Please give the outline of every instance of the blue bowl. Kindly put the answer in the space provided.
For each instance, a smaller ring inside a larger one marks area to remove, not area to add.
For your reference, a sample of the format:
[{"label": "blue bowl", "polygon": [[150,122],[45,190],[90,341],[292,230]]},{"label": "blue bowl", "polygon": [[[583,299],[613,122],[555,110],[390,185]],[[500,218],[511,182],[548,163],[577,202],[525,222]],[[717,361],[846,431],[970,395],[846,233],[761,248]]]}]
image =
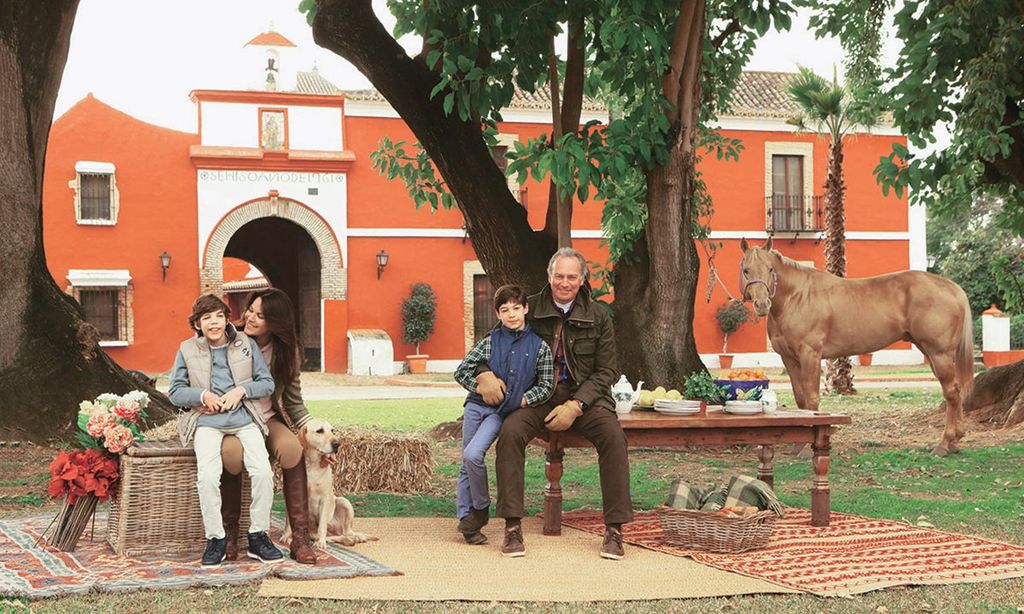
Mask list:
[{"label": "blue bowl", "polygon": [[[731,380],[715,379],[715,383],[721,387],[727,387],[726,396],[727,400],[735,400],[738,398],[737,391],[741,390],[745,392],[752,390],[762,391],[768,388],[769,380]],[[760,391],[752,397],[748,396],[745,400],[756,400],[760,398]]]}]

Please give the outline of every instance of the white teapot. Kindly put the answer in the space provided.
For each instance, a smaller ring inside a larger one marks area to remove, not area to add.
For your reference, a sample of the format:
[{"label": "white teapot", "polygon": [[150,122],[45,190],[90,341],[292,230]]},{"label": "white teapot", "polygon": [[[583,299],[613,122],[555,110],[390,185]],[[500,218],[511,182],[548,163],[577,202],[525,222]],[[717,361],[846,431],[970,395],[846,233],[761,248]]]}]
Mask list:
[{"label": "white teapot", "polygon": [[643,381],[640,381],[635,388],[631,386],[625,375],[621,375],[617,383],[610,388],[612,397],[615,402],[615,411],[618,413],[628,413],[639,399],[642,387]]}]

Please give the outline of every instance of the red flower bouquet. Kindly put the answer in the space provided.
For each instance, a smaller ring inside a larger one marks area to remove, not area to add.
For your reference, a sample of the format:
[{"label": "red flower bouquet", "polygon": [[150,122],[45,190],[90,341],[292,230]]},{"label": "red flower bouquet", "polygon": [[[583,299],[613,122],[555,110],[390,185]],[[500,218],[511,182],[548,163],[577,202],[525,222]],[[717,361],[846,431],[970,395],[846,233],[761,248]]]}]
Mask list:
[{"label": "red flower bouquet", "polygon": [[119,464],[117,459],[96,449],[90,449],[85,451],[59,452],[50,465],[51,480],[47,492],[54,498],[66,496],[68,504],[74,504],[80,498],[87,495],[94,495],[100,501],[106,501],[113,492],[116,482],[119,477]]},{"label": "red flower bouquet", "polygon": [[89,519],[93,517],[97,503],[115,495],[119,473],[119,455],[143,438],[139,421],[146,417],[145,409],[149,401],[148,395],[140,391],[134,391],[122,396],[104,394],[91,401],[82,401],[77,422],[79,432],[75,434],[85,450],[59,452],[49,466],[51,479],[47,492],[54,498],[66,497],[54,521],[44,534],[48,543],[63,551],[73,551]]}]

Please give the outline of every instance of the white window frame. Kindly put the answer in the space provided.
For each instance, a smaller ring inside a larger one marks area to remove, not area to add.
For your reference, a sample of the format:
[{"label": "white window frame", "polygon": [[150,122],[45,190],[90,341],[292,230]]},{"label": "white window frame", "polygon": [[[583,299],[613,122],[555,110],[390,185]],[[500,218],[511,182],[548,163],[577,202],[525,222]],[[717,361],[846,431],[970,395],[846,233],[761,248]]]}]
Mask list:
[{"label": "white window frame", "polygon": [[[814,193],[814,182],[813,156],[814,144],[810,142],[781,142],[765,141],[765,196],[764,201],[765,229],[773,229],[769,204],[774,193],[773,184],[773,156],[779,155],[803,156],[803,191],[805,198],[812,197]],[[805,228],[813,228],[814,224],[813,210],[809,215],[805,208],[804,215],[804,222]]]},{"label": "white window frame", "polygon": [[[108,162],[78,161],[75,166],[76,174],[75,179],[69,181],[69,186],[74,192],[74,205],[76,221],[79,225],[90,225],[111,226],[116,225],[119,211],[119,191],[116,184],[114,164]],[[103,219],[83,218],[81,206],[81,179],[83,175],[109,175],[110,205],[110,219]]]},{"label": "white window frame", "polygon": [[132,315],[133,292],[130,282],[132,278],[129,270],[101,270],[69,269],[67,276],[70,285],[67,289],[67,293],[80,300],[82,290],[104,290],[119,289],[119,318],[123,318],[124,325],[119,326],[119,332],[124,331],[125,338],[114,340],[99,340],[100,347],[126,347],[134,343],[134,323]]}]

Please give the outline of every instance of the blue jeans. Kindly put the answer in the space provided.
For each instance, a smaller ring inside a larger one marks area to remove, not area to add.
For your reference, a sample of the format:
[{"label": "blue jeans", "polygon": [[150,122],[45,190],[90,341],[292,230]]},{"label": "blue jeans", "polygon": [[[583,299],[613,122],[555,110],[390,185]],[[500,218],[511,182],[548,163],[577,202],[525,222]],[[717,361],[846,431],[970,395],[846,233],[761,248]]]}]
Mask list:
[{"label": "blue jeans", "polygon": [[462,447],[463,451],[463,461],[459,472],[457,488],[457,516],[460,520],[470,513],[471,509],[483,509],[488,507],[490,503],[487,471],[484,459],[487,451],[496,439],[502,426],[503,418],[497,414],[495,408],[471,402],[466,403],[464,410],[463,433]]}]

